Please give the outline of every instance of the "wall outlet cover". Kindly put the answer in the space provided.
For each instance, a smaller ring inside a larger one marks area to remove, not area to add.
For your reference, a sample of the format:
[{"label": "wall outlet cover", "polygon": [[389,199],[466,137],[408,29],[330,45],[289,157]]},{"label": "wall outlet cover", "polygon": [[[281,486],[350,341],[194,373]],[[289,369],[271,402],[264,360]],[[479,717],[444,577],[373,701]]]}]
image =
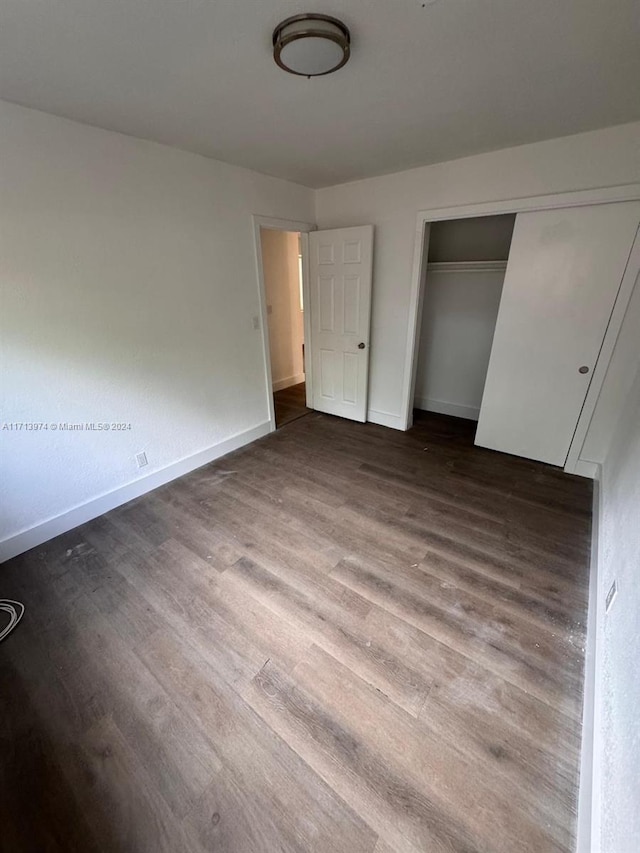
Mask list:
[{"label": "wall outlet cover", "polygon": [[148,464],[148,460],[145,452],[141,452],[136,454],[136,461],[139,468],[142,468]]}]

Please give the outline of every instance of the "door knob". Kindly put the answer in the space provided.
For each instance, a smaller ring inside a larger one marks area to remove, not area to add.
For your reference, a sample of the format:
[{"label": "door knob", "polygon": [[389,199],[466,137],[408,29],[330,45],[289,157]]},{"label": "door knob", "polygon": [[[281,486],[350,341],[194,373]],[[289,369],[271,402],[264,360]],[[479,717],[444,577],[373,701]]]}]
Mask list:
[{"label": "door knob", "polygon": [[582,374],[587,374],[589,371],[589,367],[585,365],[584,365],[579,368],[579,373]]},{"label": "door knob", "polygon": [[364,349],[366,345],[365,344],[364,342],[360,342],[358,345],[359,350],[360,349]]}]

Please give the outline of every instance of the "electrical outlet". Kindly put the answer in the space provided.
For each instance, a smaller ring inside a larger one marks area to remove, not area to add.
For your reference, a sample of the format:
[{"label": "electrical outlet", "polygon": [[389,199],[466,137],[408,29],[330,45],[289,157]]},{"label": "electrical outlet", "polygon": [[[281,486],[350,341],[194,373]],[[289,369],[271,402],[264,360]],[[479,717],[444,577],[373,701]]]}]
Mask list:
[{"label": "electrical outlet", "polygon": [[145,452],[141,452],[136,454],[136,460],[138,468],[142,468],[148,464],[148,460]]},{"label": "electrical outlet", "polygon": [[253,329],[255,330],[259,330],[260,328],[260,320],[258,316],[254,316],[252,319]]},{"label": "electrical outlet", "polygon": [[607,614],[610,610],[614,602],[617,595],[617,584],[616,580],[614,580],[606,596],[605,603],[605,611]]}]

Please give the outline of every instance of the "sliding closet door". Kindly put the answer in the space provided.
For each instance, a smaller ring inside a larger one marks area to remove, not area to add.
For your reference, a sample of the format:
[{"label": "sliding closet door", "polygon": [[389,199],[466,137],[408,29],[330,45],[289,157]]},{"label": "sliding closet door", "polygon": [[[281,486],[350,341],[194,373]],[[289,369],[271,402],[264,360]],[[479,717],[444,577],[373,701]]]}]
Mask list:
[{"label": "sliding closet door", "polygon": [[640,202],[626,202],[519,214],[516,219],[479,418],[475,444],[556,465],[564,465],[640,219]]}]

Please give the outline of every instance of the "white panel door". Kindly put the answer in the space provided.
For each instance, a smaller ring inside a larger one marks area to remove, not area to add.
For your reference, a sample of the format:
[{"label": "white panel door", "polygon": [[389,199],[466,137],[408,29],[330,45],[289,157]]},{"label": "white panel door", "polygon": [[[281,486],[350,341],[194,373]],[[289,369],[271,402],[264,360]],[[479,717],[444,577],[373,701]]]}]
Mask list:
[{"label": "white panel door", "polygon": [[564,465],[640,219],[640,202],[628,202],[517,214],[479,418],[475,444],[556,465]]},{"label": "white panel door", "polygon": [[309,269],[311,308],[311,344],[313,409],[362,422],[366,421],[368,378],[373,236],[373,225],[312,232],[309,236],[310,258]]}]

